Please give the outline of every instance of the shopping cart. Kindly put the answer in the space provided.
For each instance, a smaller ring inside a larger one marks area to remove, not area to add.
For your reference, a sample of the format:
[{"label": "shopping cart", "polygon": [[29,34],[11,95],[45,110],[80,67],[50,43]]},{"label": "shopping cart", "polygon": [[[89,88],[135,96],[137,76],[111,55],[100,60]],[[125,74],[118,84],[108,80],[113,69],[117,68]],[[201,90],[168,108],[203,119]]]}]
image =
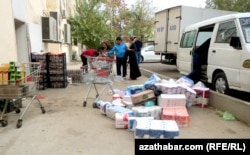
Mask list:
[{"label": "shopping cart", "polygon": [[[0,100],[2,101],[3,107],[1,111],[0,122],[2,125],[4,127],[8,125],[8,121],[3,117],[8,113],[14,111],[17,113],[21,113],[20,117],[19,117],[17,122],[16,127],[19,128],[22,126],[22,119],[24,115],[35,99],[37,100],[40,106],[42,113],[45,113],[45,110],[41,103],[37,94],[37,89],[38,89],[41,65],[39,62],[21,63],[12,62],[8,67],[8,71],[4,73],[2,73],[4,78],[2,78],[0,87]],[[20,109],[23,108],[22,105],[22,101],[27,101],[27,104],[22,112],[22,114]]]},{"label": "shopping cart", "polygon": [[[87,57],[88,64],[89,65],[84,68],[86,72],[85,73],[83,76],[83,82],[89,84],[89,87],[83,103],[84,108],[85,107],[88,99],[94,99],[93,108],[97,108],[97,102],[100,98],[106,88],[107,88],[108,86],[114,95],[114,90],[112,86],[112,79],[114,75],[113,72],[113,63],[116,60],[108,57]],[[91,97],[89,97],[89,94],[93,87],[94,87],[96,94],[95,98]],[[98,91],[96,84],[97,85],[104,85],[101,91]]]}]

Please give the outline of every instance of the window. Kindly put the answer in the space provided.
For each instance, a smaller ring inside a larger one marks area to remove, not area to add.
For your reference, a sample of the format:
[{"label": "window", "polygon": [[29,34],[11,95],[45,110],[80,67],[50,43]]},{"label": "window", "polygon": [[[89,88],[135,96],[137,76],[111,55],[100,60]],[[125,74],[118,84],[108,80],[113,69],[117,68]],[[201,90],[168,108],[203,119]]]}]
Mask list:
[{"label": "window", "polygon": [[212,32],[210,31],[200,31],[197,36],[196,47],[198,47],[202,44],[208,39],[211,38],[212,34]]},{"label": "window", "polygon": [[250,18],[249,17],[247,18],[241,18],[239,19],[242,29],[244,36],[246,42],[249,43],[250,41]]},{"label": "window", "polygon": [[216,41],[214,42],[219,43],[229,43],[232,36],[237,36],[236,26],[235,25],[234,21],[228,21],[230,22],[221,23],[219,26],[216,38]]},{"label": "window", "polygon": [[193,45],[195,37],[196,31],[188,31],[190,32],[186,32],[183,36],[182,41],[180,47],[185,48],[191,48]]}]

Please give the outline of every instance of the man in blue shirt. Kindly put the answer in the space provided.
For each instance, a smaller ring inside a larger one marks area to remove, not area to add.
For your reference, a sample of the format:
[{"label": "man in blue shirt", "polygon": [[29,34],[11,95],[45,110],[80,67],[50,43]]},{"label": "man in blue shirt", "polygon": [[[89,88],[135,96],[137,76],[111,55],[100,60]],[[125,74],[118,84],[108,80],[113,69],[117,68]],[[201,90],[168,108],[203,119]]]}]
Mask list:
[{"label": "man in blue shirt", "polygon": [[[116,39],[116,43],[112,49],[108,52],[108,55],[113,55],[115,52],[116,58],[116,66],[117,76],[121,76],[125,79],[127,74],[127,58],[126,54],[127,48],[126,44],[123,42],[121,37],[117,37]],[[121,74],[121,69],[122,71],[122,76]]]}]

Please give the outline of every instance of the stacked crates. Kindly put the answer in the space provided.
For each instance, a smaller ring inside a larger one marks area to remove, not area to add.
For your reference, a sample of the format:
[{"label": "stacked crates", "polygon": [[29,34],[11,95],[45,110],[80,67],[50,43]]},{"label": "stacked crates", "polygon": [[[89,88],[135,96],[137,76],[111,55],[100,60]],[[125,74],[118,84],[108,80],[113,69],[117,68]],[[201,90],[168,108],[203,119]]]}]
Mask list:
[{"label": "stacked crates", "polygon": [[67,72],[67,76],[70,78],[72,78],[72,83],[82,83],[83,81],[82,82],[83,78],[83,70],[81,69],[68,69]]},{"label": "stacked crates", "polygon": [[67,72],[66,59],[66,55],[65,53],[57,54],[48,53],[47,56],[48,74],[48,87],[51,88],[66,88],[68,84],[67,77]]},{"label": "stacked crates", "polygon": [[0,111],[3,111],[4,109],[5,103],[8,102],[6,112],[8,113],[13,111],[16,110],[22,106],[22,102],[21,98],[26,95],[26,89],[23,84],[25,76],[25,72],[24,65],[17,62],[11,62],[7,63],[1,64],[0,69]]},{"label": "stacked crates", "polygon": [[31,53],[31,61],[34,62],[39,62],[41,63],[41,67],[40,76],[38,80],[39,80],[37,84],[37,88],[40,90],[44,90],[48,87],[47,80],[47,54],[43,54]]},{"label": "stacked crates", "polygon": [[31,57],[32,62],[39,62],[41,63],[41,67],[40,76],[37,88],[40,90],[43,90],[47,88],[66,88],[68,83],[67,76],[66,56],[66,53],[55,54],[51,53],[39,54],[41,53],[33,53],[32,52]]},{"label": "stacked crates", "polygon": [[23,80],[25,76],[26,73],[25,72],[24,65],[17,62],[10,62],[9,65],[9,83],[7,84],[12,85],[21,84],[16,82],[20,81],[23,82]]}]

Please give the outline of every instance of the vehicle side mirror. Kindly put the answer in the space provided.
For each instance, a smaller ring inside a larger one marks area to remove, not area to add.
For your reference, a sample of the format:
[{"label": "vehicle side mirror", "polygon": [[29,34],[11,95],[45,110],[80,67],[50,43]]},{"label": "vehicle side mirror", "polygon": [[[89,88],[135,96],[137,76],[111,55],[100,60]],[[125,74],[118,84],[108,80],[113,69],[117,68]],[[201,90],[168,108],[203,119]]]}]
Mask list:
[{"label": "vehicle side mirror", "polygon": [[230,43],[230,47],[231,46],[236,49],[242,49],[241,42],[240,43],[240,38],[238,37],[231,37]]}]

